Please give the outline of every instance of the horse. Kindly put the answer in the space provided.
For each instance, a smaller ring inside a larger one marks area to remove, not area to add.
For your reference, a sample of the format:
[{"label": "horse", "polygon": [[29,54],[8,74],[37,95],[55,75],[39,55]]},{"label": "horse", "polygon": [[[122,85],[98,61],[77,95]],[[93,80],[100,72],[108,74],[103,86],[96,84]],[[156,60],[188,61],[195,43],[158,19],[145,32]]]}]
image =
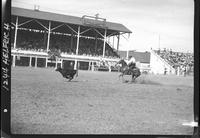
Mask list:
[{"label": "horse", "polygon": [[121,76],[124,80],[123,76],[126,75],[132,75],[132,80],[130,81],[135,82],[136,78],[138,78],[141,74],[140,69],[137,67],[132,68],[134,69],[130,69],[126,62],[122,59],[121,60],[117,62],[115,66],[119,64],[121,64],[121,67],[119,68],[119,72],[121,72],[120,76],[119,74],[119,80]]},{"label": "horse", "polygon": [[78,71],[77,70],[69,69],[63,69],[60,67],[59,67],[54,71],[57,71],[61,73],[64,78],[69,79],[68,81],[71,81],[74,77],[75,73],[77,78],[78,74]]}]

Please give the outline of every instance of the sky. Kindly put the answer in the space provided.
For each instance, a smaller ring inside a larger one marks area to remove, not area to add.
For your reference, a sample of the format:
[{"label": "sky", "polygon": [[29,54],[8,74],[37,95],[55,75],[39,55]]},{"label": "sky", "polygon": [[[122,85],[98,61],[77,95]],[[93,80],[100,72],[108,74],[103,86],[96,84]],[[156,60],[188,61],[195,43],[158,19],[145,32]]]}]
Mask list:
[{"label": "sky", "polygon": [[55,0],[12,0],[12,6],[30,9],[34,9],[34,5],[39,5],[41,11],[45,11],[75,16],[81,17],[84,15],[88,15],[93,16],[98,13],[100,18],[106,18],[106,21],[120,23],[127,27],[132,32],[128,40],[124,39],[124,37],[120,37],[120,45],[119,50],[124,50],[149,51],[152,47],[152,49],[164,48],[171,49],[178,52],[193,52],[194,48],[193,40],[194,22],[194,0]]}]

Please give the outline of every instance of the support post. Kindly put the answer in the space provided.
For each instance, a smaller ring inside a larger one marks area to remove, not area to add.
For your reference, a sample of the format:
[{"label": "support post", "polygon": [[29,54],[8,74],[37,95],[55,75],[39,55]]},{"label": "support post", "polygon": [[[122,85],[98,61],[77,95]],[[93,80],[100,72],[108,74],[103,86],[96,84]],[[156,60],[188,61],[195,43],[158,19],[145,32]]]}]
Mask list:
[{"label": "support post", "polygon": [[37,57],[35,57],[35,68],[37,68]]},{"label": "support post", "polygon": [[63,58],[61,61],[61,68],[63,68]]},{"label": "support post", "polygon": [[78,70],[77,69],[78,62],[77,59],[75,59],[74,70]]},{"label": "support post", "polygon": [[95,36],[95,53],[97,50],[97,33]]},{"label": "support post", "polygon": [[106,40],[107,29],[105,29],[104,38],[103,51],[103,59],[105,56],[105,52]]},{"label": "support post", "polygon": [[89,61],[88,71],[89,69],[90,71],[91,65],[91,61]]},{"label": "support post", "polygon": [[31,65],[32,61],[32,57],[31,56],[29,62],[29,67],[31,67],[32,63]]},{"label": "support post", "polygon": [[14,49],[16,49],[16,44],[17,38],[18,26],[18,15],[16,19],[15,30],[14,43]]},{"label": "support post", "polygon": [[128,35],[128,40],[127,38],[128,44],[127,53],[127,57],[126,57],[128,60],[129,54],[130,44],[129,40],[130,36],[130,32]]},{"label": "support post", "polygon": [[51,21],[49,21],[48,36],[47,43],[47,53],[49,51],[49,47],[50,39],[51,27]]},{"label": "support post", "polygon": [[118,38],[117,45],[117,54],[119,50],[119,44],[120,38],[120,34],[116,37]]},{"label": "support post", "polygon": [[127,50],[127,54],[126,58],[128,59],[129,55],[129,49]]},{"label": "support post", "polygon": [[48,58],[46,56],[46,62],[45,66],[47,69],[48,62]]},{"label": "support post", "polygon": [[71,35],[70,46],[71,50],[73,47],[73,35],[74,37],[73,31],[71,31]]},{"label": "support post", "polygon": [[113,36],[113,47],[114,49],[114,44],[115,36]]},{"label": "support post", "polygon": [[57,56],[56,58],[56,62],[55,69],[57,69]]},{"label": "support post", "polygon": [[13,54],[12,66],[15,67],[16,56],[14,55]]},{"label": "support post", "polygon": [[94,71],[94,62],[92,60],[92,65],[91,70]]},{"label": "support post", "polygon": [[78,55],[79,43],[80,31],[80,26],[78,27],[77,40],[76,53],[76,55]]},{"label": "support post", "polygon": [[[78,55],[79,45],[80,31],[80,26],[78,27],[77,40],[76,53],[76,55]],[[74,69],[75,71],[77,68],[77,60],[75,60]]]},{"label": "support post", "polygon": [[111,72],[111,66],[109,66],[109,72]]}]

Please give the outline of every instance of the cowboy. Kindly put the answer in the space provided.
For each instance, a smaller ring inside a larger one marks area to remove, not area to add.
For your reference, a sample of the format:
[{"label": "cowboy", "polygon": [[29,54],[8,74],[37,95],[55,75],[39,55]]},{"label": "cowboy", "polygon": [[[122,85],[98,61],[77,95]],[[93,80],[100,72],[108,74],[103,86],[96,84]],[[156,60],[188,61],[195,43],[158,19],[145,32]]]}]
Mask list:
[{"label": "cowboy", "polygon": [[129,68],[130,69],[134,69],[136,66],[136,61],[134,57],[133,56],[129,56],[128,59],[127,64]]}]

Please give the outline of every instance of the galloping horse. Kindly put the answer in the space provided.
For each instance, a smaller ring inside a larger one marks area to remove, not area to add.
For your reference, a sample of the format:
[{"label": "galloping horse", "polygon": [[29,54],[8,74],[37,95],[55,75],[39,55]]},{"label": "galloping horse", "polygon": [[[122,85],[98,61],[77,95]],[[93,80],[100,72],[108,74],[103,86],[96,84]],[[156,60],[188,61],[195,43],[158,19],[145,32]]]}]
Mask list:
[{"label": "galloping horse", "polygon": [[130,69],[126,62],[122,59],[116,63],[116,65],[121,64],[121,66],[119,70],[121,73],[119,76],[119,79],[121,76],[124,80],[123,76],[126,75],[132,75],[132,82],[134,82],[136,78],[140,76],[141,74],[140,69],[137,67],[136,67],[132,69]]}]

